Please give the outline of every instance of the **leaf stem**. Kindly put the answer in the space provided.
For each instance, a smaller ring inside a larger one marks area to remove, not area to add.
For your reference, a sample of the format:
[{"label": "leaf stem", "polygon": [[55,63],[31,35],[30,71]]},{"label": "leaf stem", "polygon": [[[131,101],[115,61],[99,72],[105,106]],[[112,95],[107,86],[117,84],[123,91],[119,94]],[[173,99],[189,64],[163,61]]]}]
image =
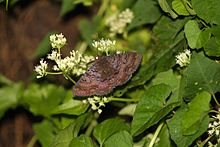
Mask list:
[{"label": "leaf stem", "polygon": [[29,142],[26,147],[33,147],[37,140],[37,139],[36,135],[34,135]]},{"label": "leaf stem", "polygon": [[102,3],[99,10],[97,14],[98,16],[102,16],[104,13],[106,9],[109,5],[109,0],[102,0]]},{"label": "leaf stem", "polygon": [[153,147],[154,143],[155,143],[158,136],[164,124],[164,122],[162,122],[158,127],[154,134],[154,135],[149,145],[149,147]]},{"label": "leaf stem", "polygon": [[135,99],[121,98],[109,97],[109,100],[112,101],[116,101],[129,102],[135,102],[139,101],[139,99]]},{"label": "leaf stem", "polygon": [[63,73],[61,72],[45,72],[48,74],[53,75],[58,75]]},{"label": "leaf stem", "polygon": [[198,147],[202,147],[212,138],[214,134],[213,134],[210,136],[205,140],[198,145]]},{"label": "leaf stem", "polygon": [[96,119],[92,120],[85,133],[86,135],[90,136],[94,127],[98,124],[96,120],[94,120]]},{"label": "leaf stem", "polygon": [[67,74],[64,74],[75,86],[76,82]]},{"label": "leaf stem", "polygon": [[220,106],[220,105],[216,98],[214,94],[212,92],[212,95],[215,101],[218,106],[219,108]]}]

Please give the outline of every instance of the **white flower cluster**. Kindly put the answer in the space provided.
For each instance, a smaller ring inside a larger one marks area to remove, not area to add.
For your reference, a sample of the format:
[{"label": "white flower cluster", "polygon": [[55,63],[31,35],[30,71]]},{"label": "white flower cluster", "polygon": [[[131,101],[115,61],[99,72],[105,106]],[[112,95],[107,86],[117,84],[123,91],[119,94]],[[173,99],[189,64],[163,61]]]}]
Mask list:
[{"label": "white flower cluster", "polygon": [[83,103],[89,103],[92,107],[91,106],[92,110],[97,110],[100,115],[102,113],[102,109],[99,107],[103,107],[101,106],[105,107],[105,103],[108,103],[109,101],[110,100],[106,97],[101,97],[95,96],[92,98],[88,98],[87,100],[83,100]]},{"label": "white flower cluster", "polygon": [[210,122],[209,124],[208,131],[207,131],[209,135],[215,135],[217,138],[217,144],[213,145],[211,141],[208,142],[208,145],[211,146],[217,146],[217,145],[220,141],[220,114],[215,115],[217,116],[212,116],[213,119],[214,117],[214,121]]},{"label": "white flower cluster", "polygon": [[104,52],[108,53],[109,49],[110,50],[115,46],[116,42],[115,40],[113,41],[112,41],[108,39],[104,39],[102,38],[101,40],[97,41],[93,41],[92,46],[102,52]]},{"label": "white flower cluster", "polygon": [[62,33],[60,34],[54,34],[50,36],[50,40],[52,48],[55,48],[59,49],[63,47],[66,43],[66,39]]},{"label": "white flower cluster", "polygon": [[56,51],[54,51],[50,54],[48,55],[48,59],[53,60],[56,62],[56,65],[53,66],[53,70],[56,71],[62,71],[64,73],[71,74],[69,73],[74,74],[78,76],[86,72],[88,66],[86,65],[90,62],[95,59],[91,56],[82,56],[78,51],[74,51],[74,50],[70,52],[70,56],[68,56],[62,59],[60,54]]},{"label": "white flower cluster", "polygon": [[121,34],[123,33],[125,28],[127,24],[131,23],[134,17],[134,16],[133,12],[129,9],[127,7],[127,9],[123,11],[119,14],[118,15],[114,15],[108,18],[106,21],[107,26],[109,26],[111,34],[111,36],[115,35],[116,34]]},{"label": "white flower cluster", "polygon": [[190,50],[186,49],[187,50],[183,50],[185,51],[176,56],[176,63],[180,65],[180,67],[184,67],[188,65],[190,62],[191,57],[191,53]]},{"label": "white flower cluster", "polygon": [[[47,58],[54,61],[56,63],[53,67],[53,71],[55,71],[54,73],[52,72],[47,72],[47,65],[46,61],[41,60],[39,65],[35,67],[35,70],[38,74],[37,78],[40,78],[47,75],[48,74],[53,74],[62,73],[67,79],[66,75],[76,75],[78,76],[86,72],[86,71],[88,67],[88,63],[95,59],[91,56],[84,56],[80,53],[78,51],[74,51],[74,50],[70,52],[70,56],[64,57],[66,58],[61,58],[61,52],[60,54],[59,50],[53,50],[51,54],[48,54]],[[50,37],[51,41],[53,37],[54,40],[54,36],[58,38],[62,38],[63,42],[66,40],[62,34],[54,34],[56,35],[51,35]],[[61,47],[62,46],[60,42],[59,47]],[[53,43],[50,44],[53,46]],[[55,46],[57,47],[59,46]],[[61,48],[57,48],[59,49]]]},{"label": "white flower cluster", "polygon": [[38,73],[37,78],[40,78],[47,75],[47,72],[46,72],[48,65],[45,60],[44,62],[42,58],[40,61],[40,65],[36,66],[35,67],[35,71]]}]

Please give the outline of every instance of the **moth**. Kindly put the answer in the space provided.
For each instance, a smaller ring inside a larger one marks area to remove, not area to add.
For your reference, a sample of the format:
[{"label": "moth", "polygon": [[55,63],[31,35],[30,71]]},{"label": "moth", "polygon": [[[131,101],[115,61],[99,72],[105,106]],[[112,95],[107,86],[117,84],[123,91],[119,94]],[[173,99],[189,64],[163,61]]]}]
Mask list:
[{"label": "moth", "polygon": [[73,89],[73,94],[76,96],[82,96],[80,97],[96,95],[101,96],[109,94],[116,87],[124,84],[131,78],[133,73],[136,71],[140,64],[142,59],[142,55],[135,52],[125,52],[127,53],[115,54],[108,56],[103,56],[99,57],[94,61],[90,67],[85,73],[77,82]]}]

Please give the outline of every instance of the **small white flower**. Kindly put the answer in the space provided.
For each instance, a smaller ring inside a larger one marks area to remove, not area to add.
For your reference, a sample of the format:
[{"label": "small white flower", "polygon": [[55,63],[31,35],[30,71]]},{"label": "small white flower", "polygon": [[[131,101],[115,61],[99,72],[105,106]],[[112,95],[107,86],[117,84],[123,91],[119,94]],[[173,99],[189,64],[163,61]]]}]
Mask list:
[{"label": "small white flower", "polygon": [[134,17],[134,16],[133,12],[129,9],[127,7],[127,9],[121,12],[120,14],[111,16],[106,20],[106,23],[109,27],[110,28],[111,36],[114,36],[116,34],[122,34],[124,32],[125,28],[127,25],[127,24],[131,23]]},{"label": "small white flower", "polygon": [[47,58],[51,60],[57,61],[57,60],[61,58],[61,54],[60,54],[55,50],[53,50],[51,54],[48,54]]},{"label": "small white flower", "polygon": [[133,12],[129,9],[127,7],[127,9],[121,12],[118,16],[120,21],[126,23],[131,23],[131,22],[134,17]]},{"label": "small white flower", "polygon": [[59,49],[63,47],[66,43],[66,39],[62,33],[60,34],[56,34],[50,35],[50,40],[52,48],[56,48]]},{"label": "small white flower", "polygon": [[87,100],[85,100],[81,101],[85,104],[87,104]]},{"label": "small white flower", "polygon": [[212,116],[213,119],[214,117],[214,121],[210,122],[208,127],[208,131],[207,131],[209,135],[213,135],[214,134],[219,137],[220,137],[219,135],[220,133],[220,129],[219,131],[220,127],[220,118],[218,113],[216,116]]},{"label": "small white flower", "polygon": [[101,114],[102,112],[102,110],[100,109],[98,109],[98,113]]},{"label": "small white flower", "polygon": [[40,78],[47,75],[47,72],[46,71],[48,66],[45,60],[44,62],[42,58],[40,61],[40,65],[36,66],[35,67],[35,71],[36,71],[38,75],[37,78]]},{"label": "small white flower", "polygon": [[97,110],[98,108],[94,103],[90,104],[92,105],[91,109],[93,110]]},{"label": "small white flower", "polygon": [[107,52],[113,48],[115,46],[116,42],[115,40],[112,41],[108,39],[104,39],[102,38],[101,40],[97,41],[94,40],[92,44],[92,46],[99,50],[99,51],[103,52]]},{"label": "small white flower", "polygon": [[87,98],[87,103],[88,101],[91,106],[92,111],[93,110],[97,110],[99,114],[103,111],[102,110],[101,107],[105,107],[105,103],[109,102],[108,98],[104,97],[92,96],[94,97]]},{"label": "small white flower", "polygon": [[188,65],[190,62],[191,57],[191,53],[190,50],[186,49],[187,50],[183,50],[185,51],[176,56],[176,63],[180,65],[180,67],[184,67]]}]

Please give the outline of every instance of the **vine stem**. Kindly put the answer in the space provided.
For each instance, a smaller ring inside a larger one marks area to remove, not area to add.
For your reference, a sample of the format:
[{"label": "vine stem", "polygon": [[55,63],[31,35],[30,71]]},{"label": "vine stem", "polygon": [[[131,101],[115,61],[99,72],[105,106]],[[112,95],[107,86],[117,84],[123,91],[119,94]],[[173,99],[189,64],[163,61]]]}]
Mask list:
[{"label": "vine stem", "polygon": [[129,102],[136,102],[140,100],[138,99],[134,99],[120,98],[110,97],[109,100],[112,101],[116,101]]},{"label": "vine stem", "polygon": [[153,137],[149,145],[149,147],[153,147],[154,144],[161,130],[164,125],[164,122],[162,122],[158,127],[155,132]]},{"label": "vine stem", "polygon": [[33,147],[37,140],[37,139],[36,135],[34,135],[29,142],[26,147]]}]

